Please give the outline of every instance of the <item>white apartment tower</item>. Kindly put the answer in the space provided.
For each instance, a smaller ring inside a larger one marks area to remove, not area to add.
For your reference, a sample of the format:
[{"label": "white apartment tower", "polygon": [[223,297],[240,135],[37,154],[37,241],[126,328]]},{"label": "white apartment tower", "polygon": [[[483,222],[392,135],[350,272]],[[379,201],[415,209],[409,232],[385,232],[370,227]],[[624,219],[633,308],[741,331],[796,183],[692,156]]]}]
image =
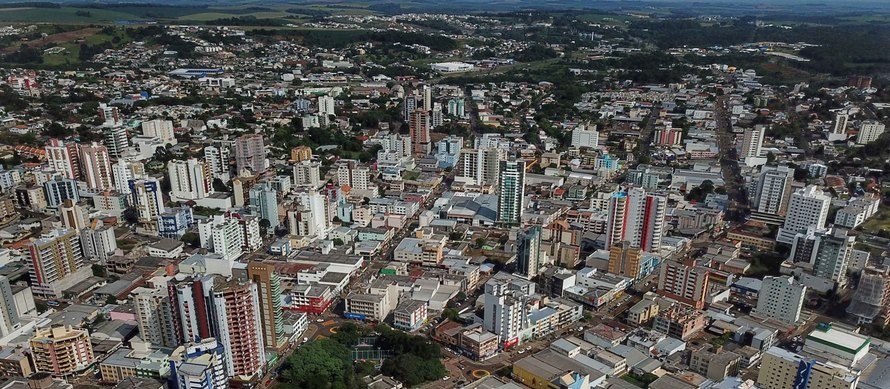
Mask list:
[{"label": "white apartment tower", "polygon": [[169,120],[157,119],[153,120],[142,122],[141,126],[142,132],[144,136],[159,138],[162,144],[167,145],[167,144],[176,145],[177,143],[174,132],[173,122]]},{"label": "white apartment tower", "polygon": [[296,163],[293,167],[293,181],[295,186],[308,186],[314,188],[321,186],[320,163],[318,162],[306,160]]},{"label": "white apartment tower", "polygon": [[752,209],[757,212],[766,214],[782,216],[787,212],[791,194],[791,187],[793,180],[793,170],[785,166],[772,167],[770,166],[764,166],[762,171],[752,183],[750,190],[753,199],[752,204]]},{"label": "white apartment tower", "polygon": [[331,115],[335,115],[335,102],[334,98],[330,96],[325,95],[318,97],[318,114],[325,116]]},{"label": "white apartment tower", "polygon": [[211,220],[198,223],[199,238],[201,243],[201,247],[205,248],[212,252],[219,254],[228,260],[234,260],[238,258],[243,254],[244,238],[244,231],[238,219],[224,215],[215,215]]},{"label": "white apartment tower", "polygon": [[776,277],[768,276],[763,279],[761,289],[758,295],[757,305],[752,314],[758,317],[762,317],[777,320],[788,325],[794,325],[799,321],[802,307],[806,293],[806,286],[796,282],[793,277]]},{"label": "white apartment tower", "polygon": [[787,213],[784,224],[779,230],[776,240],[781,243],[792,244],[797,233],[804,233],[810,228],[822,228],[825,224],[831,200],[831,196],[827,195],[815,185],[810,185],[805,188],[797,190],[791,197]]},{"label": "white apartment tower", "polygon": [[762,151],[762,146],[765,129],[763,125],[758,125],[753,128],[746,129],[744,133],[741,151],[739,154],[739,158],[746,161],[750,158],[754,158],[761,157]]},{"label": "white apartment tower", "polygon": [[884,133],[885,129],[885,124],[877,121],[865,121],[860,125],[860,129],[856,141],[857,144],[866,144],[875,141]]},{"label": "white apartment tower", "polygon": [[171,188],[170,196],[172,200],[177,201],[197,200],[205,198],[213,193],[212,182],[209,165],[194,158],[186,160],[170,160],[167,165]]},{"label": "white apartment tower", "polygon": [[497,222],[503,225],[517,226],[522,223],[522,216],[524,207],[525,169],[526,163],[522,160],[512,160],[510,161],[502,161],[500,165],[500,181],[498,184],[498,207]]},{"label": "white apartment tower", "polygon": [[578,125],[572,132],[572,137],[571,146],[577,148],[589,148],[594,149],[598,147],[599,134],[596,125],[591,125]]},{"label": "white apartment tower", "polygon": [[120,193],[125,194],[130,194],[130,188],[129,181],[145,177],[146,173],[144,165],[142,162],[134,161],[130,162],[124,161],[119,161],[111,166],[114,183],[114,189]]}]

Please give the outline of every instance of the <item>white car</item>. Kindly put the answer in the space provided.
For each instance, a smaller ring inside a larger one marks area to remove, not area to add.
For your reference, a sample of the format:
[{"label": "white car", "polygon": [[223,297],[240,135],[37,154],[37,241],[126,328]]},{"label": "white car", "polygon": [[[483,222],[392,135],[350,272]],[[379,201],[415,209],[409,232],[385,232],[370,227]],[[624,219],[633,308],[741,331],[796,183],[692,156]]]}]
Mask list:
[{"label": "white car", "polygon": [[318,323],[322,323],[326,320],[323,318],[319,318],[314,322]]},{"label": "white car", "polygon": [[523,354],[527,351],[524,349],[522,349],[518,351],[518,354]]},{"label": "white car", "polygon": [[446,375],[446,376],[442,378],[442,381],[447,381],[451,378],[450,377]]}]

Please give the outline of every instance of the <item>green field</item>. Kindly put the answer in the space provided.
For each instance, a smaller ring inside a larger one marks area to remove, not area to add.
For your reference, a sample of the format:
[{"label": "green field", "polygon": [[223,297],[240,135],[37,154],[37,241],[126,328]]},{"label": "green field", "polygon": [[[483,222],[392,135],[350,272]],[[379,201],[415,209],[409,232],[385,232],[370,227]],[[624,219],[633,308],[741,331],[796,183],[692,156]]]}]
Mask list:
[{"label": "green field", "polygon": [[[82,8],[65,7],[61,8],[24,8],[4,9],[0,8],[0,22],[31,23],[64,23],[75,24],[108,23],[117,20],[133,19],[134,15],[126,13],[108,10],[89,8]],[[78,12],[83,13],[78,16]]]},{"label": "green field", "polygon": [[861,229],[865,232],[876,235],[879,231],[884,230],[890,231],[890,207],[881,206],[876,214],[870,218],[864,223],[861,225]]},{"label": "green field", "polygon": [[[80,50],[80,43],[66,42],[57,46],[66,48],[65,52],[52,54],[46,53],[43,56],[43,64],[50,66],[56,66],[68,64],[76,64],[81,62],[79,58]],[[90,45],[94,45],[112,41],[116,35],[120,39],[117,44],[123,44],[131,40],[125,33],[119,33],[112,35],[101,33],[86,36],[82,42]]]}]

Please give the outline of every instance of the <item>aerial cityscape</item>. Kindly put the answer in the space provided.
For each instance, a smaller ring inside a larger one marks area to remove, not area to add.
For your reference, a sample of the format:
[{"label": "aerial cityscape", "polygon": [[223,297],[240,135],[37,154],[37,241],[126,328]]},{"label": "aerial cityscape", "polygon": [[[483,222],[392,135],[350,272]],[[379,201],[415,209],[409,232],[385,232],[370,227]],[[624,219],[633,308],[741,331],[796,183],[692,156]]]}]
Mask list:
[{"label": "aerial cityscape", "polygon": [[0,389],[857,389],[890,389],[890,131],[890,3],[866,0],[809,3],[795,0],[514,1],[338,0],[119,3],[98,1],[0,3]]}]

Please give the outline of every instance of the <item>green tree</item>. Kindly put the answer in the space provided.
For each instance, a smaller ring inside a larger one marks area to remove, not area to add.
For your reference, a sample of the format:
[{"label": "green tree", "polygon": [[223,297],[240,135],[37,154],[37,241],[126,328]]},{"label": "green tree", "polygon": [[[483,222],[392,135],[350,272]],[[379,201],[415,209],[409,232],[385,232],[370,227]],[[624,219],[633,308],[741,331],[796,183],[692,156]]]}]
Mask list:
[{"label": "green tree", "polygon": [[194,232],[187,232],[181,237],[181,241],[188,245],[192,247],[199,247],[200,245],[200,238],[198,234]]},{"label": "green tree", "polygon": [[266,235],[268,231],[268,230],[271,226],[271,222],[267,219],[264,218],[259,221],[259,224],[261,235]]},{"label": "green tree", "polygon": [[334,239],[333,240],[333,244],[336,246],[342,246],[344,245],[344,241],[342,239],[336,238]]},{"label": "green tree", "polygon": [[321,339],[306,344],[299,348],[286,363],[283,370],[282,380],[295,388],[346,389],[358,388],[359,384],[356,378],[350,351],[346,346],[332,339]]},{"label": "green tree", "polygon": [[229,190],[228,186],[220,179],[218,178],[214,178],[212,182],[212,186],[214,191],[219,192],[228,192]]}]

